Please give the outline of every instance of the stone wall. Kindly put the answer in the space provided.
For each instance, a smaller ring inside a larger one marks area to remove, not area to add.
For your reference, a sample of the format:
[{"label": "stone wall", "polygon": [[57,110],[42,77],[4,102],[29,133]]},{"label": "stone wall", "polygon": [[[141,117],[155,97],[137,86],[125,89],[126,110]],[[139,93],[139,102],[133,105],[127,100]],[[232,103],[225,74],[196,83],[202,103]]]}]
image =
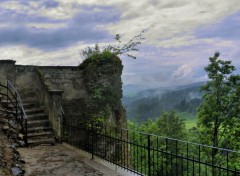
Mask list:
[{"label": "stone wall", "polygon": [[[121,80],[122,66],[119,58],[115,58],[114,61],[107,64],[96,64],[92,68],[92,64],[86,64],[86,62],[79,67],[61,66],[39,66],[15,65],[15,61],[9,60],[0,60],[0,83],[6,85],[6,81],[10,80],[17,89],[23,101],[30,99],[44,106],[47,112],[50,116],[50,120],[53,126],[55,124],[53,116],[57,111],[52,112],[52,107],[57,104],[53,102],[53,96],[57,101],[61,96],[61,105],[57,105],[63,107],[66,116],[65,120],[75,125],[79,122],[86,120],[93,120],[104,115],[106,120],[112,124],[116,124],[121,127],[126,127],[126,122],[125,113],[121,103],[122,93],[121,85],[122,86]],[[98,99],[94,96],[100,89],[100,93]],[[108,72],[112,64],[114,72]],[[56,92],[62,92],[61,94],[55,95]],[[101,86],[98,91],[96,85]],[[110,100],[113,96],[114,101]],[[108,96],[105,96],[106,92]],[[105,114],[102,114],[103,110]]]},{"label": "stone wall", "polygon": [[[30,95],[34,92],[38,94],[38,99],[43,100],[43,94],[42,87],[44,86],[49,90],[54,90],[59,89],[64,91],[63,98],[64,101],[69,101],[67,100],[86,98],[86,92],[82,77],[81,70],[77,67],[62,67],[58,66],[54,67],[40,66],[26,66],[16,65],[15,68],[16,73],[15,84],[23,97]],[[42,85],[39,84],[44,84],[41,86]]]}]

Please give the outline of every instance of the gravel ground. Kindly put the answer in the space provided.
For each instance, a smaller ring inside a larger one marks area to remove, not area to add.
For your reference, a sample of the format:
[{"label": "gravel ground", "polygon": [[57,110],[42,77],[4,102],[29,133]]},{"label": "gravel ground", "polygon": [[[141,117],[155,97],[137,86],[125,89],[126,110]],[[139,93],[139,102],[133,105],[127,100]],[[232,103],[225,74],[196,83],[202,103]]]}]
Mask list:
[{"label": "gravel ground", "polygon": [[12,160],[13,152],[11,148],[10,147],[10,143],[7,138],[5,134],[2,131],[2,125],[0,125],[0,176],[11,176],[12,174],[11,170],[12,166]]}]

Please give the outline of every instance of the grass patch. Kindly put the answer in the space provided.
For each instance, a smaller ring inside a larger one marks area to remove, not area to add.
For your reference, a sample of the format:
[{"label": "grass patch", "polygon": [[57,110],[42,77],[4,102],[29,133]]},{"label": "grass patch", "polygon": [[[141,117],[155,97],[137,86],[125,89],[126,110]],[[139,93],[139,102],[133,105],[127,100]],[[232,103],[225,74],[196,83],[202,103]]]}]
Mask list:
[{"label": "grass patch", "polygon": [[177,112],[177,113],[181,118],[185,119],[185,126],[187,130],[191,129],[192,127],[196,127],[197,125],[197,118],[195,114],[191,114],[186,112]]}]

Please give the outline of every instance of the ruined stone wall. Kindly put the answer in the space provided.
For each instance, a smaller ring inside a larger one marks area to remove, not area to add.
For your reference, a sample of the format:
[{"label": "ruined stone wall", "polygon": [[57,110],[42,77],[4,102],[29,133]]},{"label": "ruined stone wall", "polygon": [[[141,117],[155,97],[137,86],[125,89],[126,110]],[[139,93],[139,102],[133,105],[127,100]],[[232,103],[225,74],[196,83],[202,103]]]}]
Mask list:
[{"label": "ruined stone wall", "polygon": [[60,66],[41,66],[15,65],[15,61],[9,60],[0,60],[0,73],[1,83],[4,85],[7,79],[12,82],[19,92],[23,100],[29,99],[33,99],[40,104],[45,106],[46,110],[49,111],[50,96],[49,91],[52,90],[58,90],[63,91],[62,96],[62,106],[66,116],[65,120],[74,124],[75,124],[84,120],[98,120],[104,117],[105,121],[119,126],[126,127],[126,123],[125,112],[121,104],[122,92],[121,88],[122,84],[121,80],[122,68],[121,60],[118,58],[114,58],[109,60],[96,60],[97,62],[89,60],[86,61],[78,67]]},{"label": "ruined stone wall", "polygon": [[[56,67],[30,66],[26,66],[16,65],[16,76],[15,83],[18,89],[22,96],[24,96],[32,93],[33,92],[41,93],[42,92],[41,87],[39,84],[43,84],[45,85],[47,89],[52,90],[57,90],[56,89],[65,91],[64,92],[63,96],[63,100],[68,100],[84,98],[86,97],[86,93],[85,88],[83,82],[82,75],[80,69],[77,67]],[[40,98],[42,97],[37,97]]]},{"label": "ruined stone wall", "polygon": [[65,113],[68,121],[80,121],[83,116],[83,112],[84,108],[80,108],[83,107],[79,105],[87,99],[87,94],[83,80],[82,75],[82,71],[77,67],[69,67],[59,66],[55,67],[51,66],[26,66],[16,65],[16,73],[15,84],[18,90],[23,99],[33,99],[37,102],[45,107],[45,109],[49,114],[50,121],[50,122],[54,124],[53,118],[50,114],[52,114],[51,112],[52,96],[50,92],[54,90],[58,90],[63,92],[62,95],[62,106]]}]

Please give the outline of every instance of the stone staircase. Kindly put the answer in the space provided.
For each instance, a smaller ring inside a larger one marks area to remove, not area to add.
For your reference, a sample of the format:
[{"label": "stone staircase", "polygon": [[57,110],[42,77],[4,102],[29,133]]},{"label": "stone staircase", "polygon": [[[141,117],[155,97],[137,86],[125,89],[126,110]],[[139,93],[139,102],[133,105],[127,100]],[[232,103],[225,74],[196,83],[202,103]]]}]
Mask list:
[{"label": "stone staircase", "polygon": [[50,144],[54,145],[55,143],[55,138],[54,136],[52,127],[51,127],[49,122],[48,115],[44,112],[44,108],[40,106],[35,104],[34,102],[29,101],[22,104],[25,110],[28,120],[28,143],[30,146],[37,145],[46,144]]},{"label": "stone staircase", "polygon": [[[48,115],[45,113],[44,108],[37,104],[34,100],[28,99],[27,100],[23,100],[23,106],[28,119],[27,123],[28,137],[28,143],[29,147],[38,145],[49,144],[54,145],[55,143],[55,138],[53,133],[53,129],[50,125],[49,118],[48,120]],[[7,101],[3,99],[1,99],[1,105],[6,108],[6,106],[9,112],[14,114],[15,113],[13,110],[13,105],[9,104],[7,107]],[[7,119],[6,112],[1,114],[2,119],[1,121],[6,124],[7,120],[10,120],[14,118],[11,114]]]}]

